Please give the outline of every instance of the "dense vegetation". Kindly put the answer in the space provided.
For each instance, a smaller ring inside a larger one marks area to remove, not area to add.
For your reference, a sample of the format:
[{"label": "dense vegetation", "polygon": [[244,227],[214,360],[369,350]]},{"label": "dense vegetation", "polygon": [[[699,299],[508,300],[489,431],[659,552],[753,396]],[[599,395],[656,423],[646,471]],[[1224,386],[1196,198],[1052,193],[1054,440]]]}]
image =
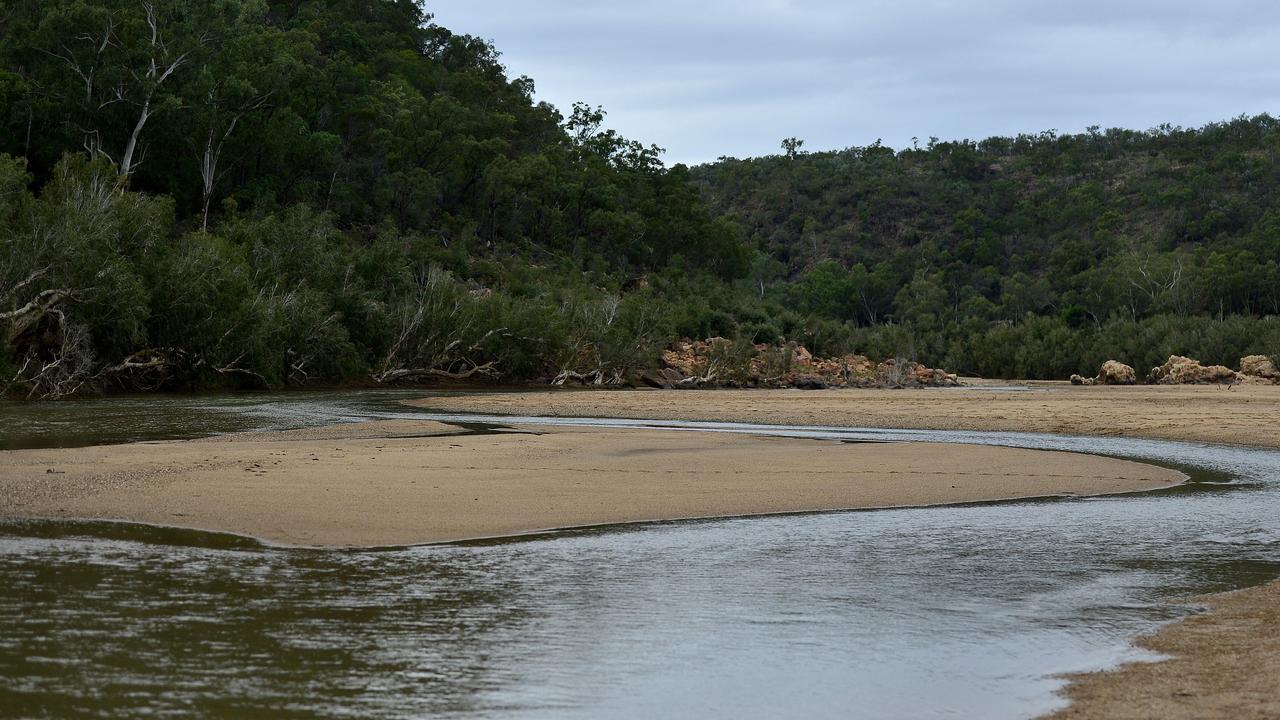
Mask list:
[{"label": "dense vegetation", "polygon": [[14,0],[0,6],[0,366],[0,385],[12,393],[51,396],[87,391],[468,378],[512,382],[554,377],[613,383],[654,362],[660,349],[680,336],[801,341],[817,352],[910,356],[951,369],[997,376],[1064,377],[1114,357],[1142,367],[1178,351],[1216,362],[1280,350],[1280,124],[1265,115],[1193,130],[1115,131],[940,144],[897,152],[880,146],[806,155],[793,138],[782,156],[665,168],[660,149],[620,137],[604,127],[603,111],[580,103],[566,115],[533,99],[533,81],[509,78],[490,44],[440,27],[412,0]]},{"label": "dense vegetation", "polygon": [[1244,351],[1275,355],[1280,347],[1280,137],[1280,121],[1261,115],[1190,130],[1164,127],[1145,132],[1091,129],[1082,135],[1043,134],[972,142],[937,142],[897,152],[878,144],[839,152],[804,154],[793,139],[784,155],[748,160],[724,159],[695,173],[713,207],[748,228],[749,239],[782,265],[755,267],[761,278],[798,278],[775,291],[793,310],[843,325],[826,333],[833,337],[851,333],[864,347],[885,336],[948,368],[1003,377],[1064,377],[1114,356],[1145,369],[1178,351],[1233,365]]},{"label": "dense vegetation", "polygon": [[491,377],[514,381],[568,372],[614,379],[651,358],[676,332],[681,311],[666,307],[680,284],[714,285],[744,272],[749,256],[736,229],[709,213],[683,168],[664,169],[659,151],[602,130],[603,112],[581,104],[568,117],[532,100],[532,81],[507,78],[489,44],[438,27],[410,0],[218,0],[27,0],[8,4],[0,17],[0,153],[0,293],[10,327],[0,369],[13,386],[40,395],[89,389],[198,386],[213,383],[273,385],[359,378]]}]

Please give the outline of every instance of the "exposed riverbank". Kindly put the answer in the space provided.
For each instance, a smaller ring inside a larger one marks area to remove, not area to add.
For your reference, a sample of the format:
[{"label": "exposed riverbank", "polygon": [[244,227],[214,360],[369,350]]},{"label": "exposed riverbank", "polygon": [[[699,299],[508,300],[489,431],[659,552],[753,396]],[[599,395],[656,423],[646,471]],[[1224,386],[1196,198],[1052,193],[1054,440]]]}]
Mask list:
[{"label": "exposed riverbank", "polygon": [[670,431],[583,428],[459,435],[456,427],[431,422],[393,421],[273,433],[248,433],[205,440],[4,452],[0,462],[6,469],[0,480],[0,516],[114,519],[232,532],[289,546],[389,546],[523,534],[556,528],[674,519],[960,503],[1060,495],[1089,495],[1157,489],[1183,481],[1181,473],[1135,462],[1068,453],[993,447],[923,444],[868,444]]},{"label": "exposed riverbank", "polygon": [[502,414],[694,420],[780,424],[917,429],[1037,432],[1073,435],[1113,436],[1232,444],[1280,448],[1280,386],[1244,385],[1229,390],[1221,386],[1185,386],[1077,387],[1064,383],[1029,383],[1012,392],[992,389],[989,382],[975,387],[937,390],[832,390],[816,392],[793,390],[629,391],[560,391],[493,393],[440,396],[412,402],[416,406],[451,411]]},{"label": "exposed riverbank", "polygon": [[1049,717],[1055,720],[1191,720],[1197,718],[1231,718],[1235,720],[1269,720],[1280,717],[1280,694],[1277,690],[1277,679],[1280,675],[1280,582],[1203,599],[1211,611],[1169,626],[1153,636],[1139,640],[1140,646],[1172,657],[1164,662],[1128,664],[1117,671],[1076,675],[1064,694],[1074,702],[1070,707]]}]

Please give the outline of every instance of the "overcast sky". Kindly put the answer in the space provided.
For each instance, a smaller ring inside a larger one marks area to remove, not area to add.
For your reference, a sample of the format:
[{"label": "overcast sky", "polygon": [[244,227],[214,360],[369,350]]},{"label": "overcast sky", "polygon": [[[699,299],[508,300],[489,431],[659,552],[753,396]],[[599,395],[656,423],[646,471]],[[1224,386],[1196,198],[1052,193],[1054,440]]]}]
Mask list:
[{"label": "overcast sky", "polygon": [[444,27],[494,41],[511,76],[527,75],[535,79],[538,97],[566,110],[577,100],[605,106],[611,126],[628,137],[668,148],[667,162],[691,162],[777,153],[782,137],[799,136],[809,151],[883,142],[901,148],[917,138],[972,139],[1052,129],[1075,133],[1091,125],[1147,128],[1163,123],[1191,126],[1241,115],[1280,111],[1280,1],[1256,0],[748,0],[428,0],[427,7]]}]

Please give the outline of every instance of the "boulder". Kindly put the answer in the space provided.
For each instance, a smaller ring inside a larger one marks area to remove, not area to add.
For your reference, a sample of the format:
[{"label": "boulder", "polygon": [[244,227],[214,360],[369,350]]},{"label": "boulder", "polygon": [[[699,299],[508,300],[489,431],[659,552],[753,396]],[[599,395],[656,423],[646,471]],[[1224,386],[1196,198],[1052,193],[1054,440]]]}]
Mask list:
[{"label": "boulder", "polygon": [[1205,366],[1196,360],[1181,356],[1173,355],[1163,365],[1152,369],[1146,378],[1149,384],[1233,384],[1239,382],[1240,376],[1234,371],[1222,365]]},{"label": "boulder", "polygon": [[813,363],[813,356],[803,345],[796,345],[792,351],[792,364],[796,366],[807,367]]},{"label": "boulder", "polygon": [[1084,386],[1091,386],[1096,384],[1096,378],[1082,376],[1078,374],[1073,374],[1070,378],[1071,385]]},{"label": "boulder", "polygon": [[659,373],[661,382],[669,387],[676,387],[681,385],[686,378],[684,374],[672,367],[665,367]]},{"label": "boulder", "polygon": [[1248,378],[1255,378],[1270,381],[1274,383],[1280,383],[1280,371],[1269,356],[1253,355],[1241,358],[1240,363],[1240,374]]},{"label": "boulder", "polygon": [[1113,360],[1108,360],[1102,366],[1098,375],[1095,380],[1097,384],[1108,385],[1132,385],[1137,383],[1137,377],[1134,368]]}]

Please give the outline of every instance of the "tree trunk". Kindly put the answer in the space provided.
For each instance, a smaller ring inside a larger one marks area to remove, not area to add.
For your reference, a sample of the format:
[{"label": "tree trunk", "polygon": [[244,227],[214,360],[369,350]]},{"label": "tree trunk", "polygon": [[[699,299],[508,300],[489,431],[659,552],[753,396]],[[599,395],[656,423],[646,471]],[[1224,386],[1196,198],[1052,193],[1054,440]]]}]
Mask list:
[{"label": "tree trunk", "polygon": [[137,147],[138,140],[143,129],[150,116],[150,106],[151,98],[149,94],[143,104],[142,110],[131,134],[122,157],[120,167],[120,172],[127,180],[131,175],[134,168],[133,158]]}]

